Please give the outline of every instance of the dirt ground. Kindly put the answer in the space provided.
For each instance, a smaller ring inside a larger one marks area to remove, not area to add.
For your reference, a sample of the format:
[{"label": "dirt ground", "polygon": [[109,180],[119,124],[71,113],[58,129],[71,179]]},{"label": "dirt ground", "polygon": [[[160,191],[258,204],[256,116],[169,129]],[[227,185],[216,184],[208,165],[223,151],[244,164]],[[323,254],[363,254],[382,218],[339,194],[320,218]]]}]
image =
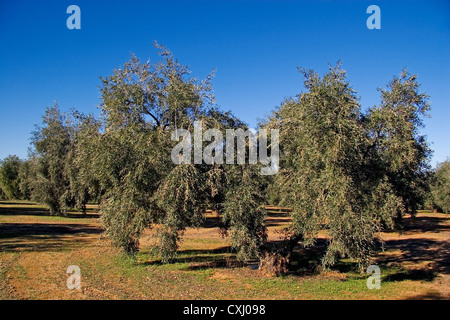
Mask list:
[{"label": "dirt ground", "polygon": [[[174,263],[162,265],[151,253],[152,230],[146,231],[141,242],[141,250],[135,262],[123,257],[104,235],[96,213],[91,209],[86,218],[74,212],[67,217],[50,217],[46,209],[36,204],[21,202],[1,202],[0,207],[0,299],[450,299],[450,215],[428,212],[419,213],[416,218],[407,218],[402,232],[381,233],[386,249],[375,256],[373,263],[380,266],[382,273],[382,288],[378,290],[369,290],[366,285],[367,274],[359,274],[351,262],[344,261],[330,271],[315,273],[304,267],[317,262],[314,250],[297,252],[300,257],[313,257],[293,262],[293,272],[284,276],[269,278],[260,274],[255,264],[243,264],[236,261],[230,246],[229,239],[220,235],[216,217],[209,215],[203,228],[186,230],[178,257]],[[288,221],[286,214],[273,209],[268,217],[269,239],[273,241],[283,237],[279,231]],[[75,264],[81,268],[81,289],[69,290],[66,284],[68,278],[67,267]]]}]

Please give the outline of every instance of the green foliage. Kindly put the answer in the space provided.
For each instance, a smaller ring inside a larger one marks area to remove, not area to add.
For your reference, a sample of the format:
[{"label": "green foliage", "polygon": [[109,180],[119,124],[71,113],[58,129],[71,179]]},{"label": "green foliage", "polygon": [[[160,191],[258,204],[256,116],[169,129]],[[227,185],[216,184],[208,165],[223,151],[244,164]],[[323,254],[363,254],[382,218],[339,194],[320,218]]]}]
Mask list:
[{"label": "green foliage", "polygon": [[27,200],[31,200],[32,196],[31,183],[33,180],[33,176],[34,160],[36,159],[30,158],[21,163],[19,170],[19,176],[18,174],[19,184],[19,188],[23,199]]},{"label": "green foliage", "polygon": [[16,155],[11,155],[6,158],[0,162],[0,187],[2,191],[7,199],[21,199],[22,195],[19,185],[20,183],[19,173],[22,162]]},{"label": "green foliage", "polygon": [[420,134],[420,129],[424,126],[422,120],[430,109],[426,93],[419,93],[420,84],[416,81],[417,76],[409,74],[405,68],[398,77],[396,77],[387,85],[387,89],[379,89],[381,93],[381,105],[373,108],[369,111],[367,127],[381,162],[381,166],[386,172],[389,182],[393,187],[397,196],[402,200],[402,206],[397,213],[397,221],[401,220],[404,212],[414,215],[419,207],[424,203],[426,194],[428,192],[427,173],[430,169],[429,162],[431,151],[426,141],[425,136]]},{"label": "green foliage", "polygon": [[[104,116],[104,132],[93,139],[93,145],[101,148],[95,154],[92,162],[94,171],[100,182],[101,187],[105,192],[101,208],[102,218],[108,234],[117,246],[121,247],[129,254],[134,255],[139,248],[139,237],[145,227],[150,227],[152,223],[164,223],[165,229],[160,238],[161,252],[164,260],[169,260],[177,246],[178,232],[191,225],[190,212],[186,212],[184,218],[177,222],[177,217],[183,217],[183,213],[176,209],[191,208],[190,198],[177,197],[177,202],[163,208],[159,206],[166,204],[158,195],[167,196],[167,192],[176,190],[185,172],[175,170],[170,155],[171,146],[170,133],[179,125],[191,125],[193,121],[200,113],[204,103],[199,99],[205,87],[194,79],[184,80],[188,72],[186,68],[175,61],[169,52],[163,49],[161,53],[166,62],[153,66],[148,63],[142,64],[135,56],[121,69],[114,70],[114,74],[102,80],[102,109]],[[189,193],[189,184],[185,191]]]},{"label": "green foliage", "polygon": [[177,242],[180,238],[180,234],[184,231],[187,226],[196,227],[200,227],[204,219],[203,215],[206,209],[201,201],[204,185],[200,175],[197,169],[194,165],[182,164],[175,167],[161,183],[154,196],[155,202],[159,208],[164,208],[165,214],[161,222],[164,226],[160,232],[159,252],[166,262],[174,256],[177,248]]},{"label": "green foliage", "polygon": [[93,115],[85,115],[73,110],[71,117],[71,125],[73,129],[73,136],[71,140],[71,144],[65,160],[65,178],[69,181],[69,186],[63,196],[63,201],[71,207],[75,207],[86,213],[86,204],[92,200],[98,200],[101,191],[99,182],[92,173],[91,165],[92,153],[97,151],[89,147],[91,139],[96,136],[101,125],[99,121],[95,119]]},{"label": "green foliage", "polygon": [[32,142],[34,147],[35,165],[35,178],[31,182],[31,192],[33,200],[43,203],[49,206],[51,215],[64,215],[65,202],[63,197],[69,189],[70,185],[65,172],[67,155],[71,146],[73,134],[73,129],[65,114],[60,111],[56,103],[54,107],[48,107],[44,115],[42,127],[37,127],[33,133]]},{"label": "green foliage", "polygon": [[136,130],[132,127],[126,127],[116,130],[107,129],[104,133],[93,137],[93,148],[98,147],[97,151],[92,154],[92,172],[98,180],[103,193],[100,211],[102,215],[102,220],[106,228],[107,233],[116,245],[123,248],[128,253],[134,255],[138,249],[139,243],[139,237],[144,228],[161,214],[151,198],[156,189],[160,174],[157,168],[160,164],[158,151],[162,149],[158,146],[155,133]]},{"label": "green foliage", "polygon": [[[139,238],[145,227],[157,227],[157,251],[165,262],[173,259],[184,231],[187,227],[198,227],[202,223],[206,208],[212,208],[222,215],[224,208],[231,208],[231,202],[241,207],[236,215],[249,215],[251,225],[241,231],[242,222],[228,209],[226,218],[230,223],[233,237],[235,246],[244,253],[240,254],[243,259],[256,254],[263,230],[263,219],[259,208],[261,200],[253,200],[253,187],[259,188],[247,180],[243,186],[239,174],[233,173],[233,179],[228,179],[229,170],[221,165],[191,164],[175,165],[171,159],[171,150],[176,143],[170,139],[174,129],[184,128],[192,132],[194,121],[201,120],[206,128],[215,128],[223,130],[227,128],[244,127],[243,123],[227,112],[222,112],[214,106],[211,91],[211,75],[202,81],[190,76],[188,68],[176,61],[170,52],[163,47],[156,45],[163,60],[153,65],[148,62],[143,64],[134,56],[122,68],[114,70],[113,74],[102,79],[102,126],[86,140],[85,148],[91,151],[86,154],[92,175],[98,182],[102,193],[101,212],[106,231],[115,244],[134,256],[139,249]],[[238,187],[249,194],[237,199],[234,194],[228,191]]]},{"label": "green foliage", "polygon": [[6,194],[4,193],[2,188],[0,188],[0,200],[7,200]]},{"label": "green foliage", "polygon": [[450,213],[450,161],[446,161],[439,164],[434,175],[434,180],[432,184],[431,191],[432,198],[434,206],[439,210],[445,213]]},{"label": "green foliage", "polygon": [[42,126],[37,126],[32,138],[33,149],[30,155],[30,159],[23,163],[20,173],[21,179],[20,188],[25,195],[35,201],[46,204],[50,209],[51,215],[65,215],[67,208],[78,208],[85,212],[87,202],[98,197],[100,190],[99,183],[91,173],[91,153],[97,151],[89,148],[91,139],[98,133],[100,123],[91,115],[83,115],[76,111],[67,114],[60,111],[59,107],[56,105],[47,109],[43,117]]},{"label": "green foliage", "polygon": [[[221,111],[215,106],[212,91],[212,73],[202,81],[190,76],[189,68],[179,63],[167,49],[156,44],[161,58],[156,64],[143,63],[135,56],[107,77],[101,79],[101,115],[100,119],[74,111],[69,114],[62,113],[56,105],[46,110],[42,125],[33,132],[33,150],[28,160],[23,162],[14,156],[4,159],[0,169],[1,190],[8,198],[21,197],[45,203],[54,215],[63,215],[67,208],[79,208],[85,212],[88,201],[99,201],[101,220],[111,241],[132,257],[138,252],[140,238],[145,228],[156,228],[157,241],[156,250],[164,262],[171,261],[175,256],[185,229],[202,225],[206,209],[213,209],[222,219],[222,232],[231,234],[231,243],[239,259],[246,260],[258,257],[267,240],[264,205],[268,200],[292,208],[292,223],[286,231],[289,250],[301,239],[304,246],[313,245],[320,231],[325,229],[330,238],[327,251],[321,262],[326,266],[334,265],[339,257],[352,257],[362,266],[367,265],[374,247],[375,234],[385,228],[392,228],[406,211],[414,215],[428,193],[428,161],[431,151],[420,129],[429,109],[428,96],[420,92],[416,77],[404,71],[390,82],[386,89],[381,89],[381,104],[363,113],[357,96],[339,65],[333,67],[322,77],[311,70],[302,70],[306,92],[285,101],[261,127],[280,130],[281,158],[278,175],[270,177],[261,176],[258,165],[187,164],[175,165],[170,156],[176,142],[171,137],[173,131],[181,128],[194,131],[194,121],[202,121],[204,129],[248,129],[246,125],[230,113]],[[437,170],[433,193],[435,203],[448,212],[448,166],[446,162]],[[226,140],[219,148],[226,148]]]},{"label": "green foliage", "polygon": [[261,176],[257,167],[246,165],[232,166],[227,175],[230,187],[226,191],[226,201],[224,204],[224,220],[231,232],[232,247],[238,250],[237,257],[241,260],[247,260],[258,256],[261,248],[267,240],[266,228],[264,220],[266,216],[263,207],[264,201],[265,181]]},{"label": "green foliage", "polygon": [[418,128],[421,124],[420,118],[428,109],[426,95],[417,93],[418,85],[415,81],[415,76],[408,76],[404,71],[399,79],[395,78],[389,85],[390,90],[382,90],[382,106],[369,110],[368,115],[364,115],[355,92],[345,78],[345,73],[338,64],[322,77],[310,70],[300,70],[304,77],[307,91],[293,99],[287,99],[268,121],[265,126],[280,129],[280,145],[283,151],[280,166],[280,172],[275,178],[275,187],[271,190],[277,190],[281,205],[293,207],[292,223],[287,232],[291,239],[302,238],[304,245],[312,245],[321,229],[326,228],[330,237],[328,249],[323,259],[324,266],[333,265],[338,257],[349,257],[358,261],[361,267],[368,264],[373,247],[375,234],[385,226],[392,227],[394,215],[405,207],[413,211],[418,205],[417,193],[419,178],[426,166],[429,153],[424,138],[418,135]]}]

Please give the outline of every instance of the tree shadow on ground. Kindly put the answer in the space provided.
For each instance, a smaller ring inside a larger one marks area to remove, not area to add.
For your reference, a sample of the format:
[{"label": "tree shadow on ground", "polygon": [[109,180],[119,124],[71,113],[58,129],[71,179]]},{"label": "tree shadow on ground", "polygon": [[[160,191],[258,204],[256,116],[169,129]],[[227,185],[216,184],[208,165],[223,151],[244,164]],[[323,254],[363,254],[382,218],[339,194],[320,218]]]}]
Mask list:
[{"label": "tree shadow on ground", "polygon": [[209,259],[208,261],[203,262],[193,261],[189,262],[189,266],[185,268],[185,270],[196,271],[194,270],[217,269],[225,269],[242,268],[251,265],[247,262],[243,262],[238,260],[234,257],[220,258],[215,257],[213,260]]},{"label": "tree shadow on ground", "polygon": [[[234,251],[229,245],[215,249],[203,250],[184,250],[178,251],[177,256],[173,260],[168,263],[173,264],[189,264],[184,270],[198,270],[216,268],[239,268],[250,264],[252,262],[242,262],[237,259]],[[159,258],[154,260],[148,260],[141,263],[144,265],[163,265],[163,262]]]},{"label": "tree shadow on ground", "polygon": [[0,252],[10,253],[23,252],[55,252],[68,250],[81,247],[86,247],[92,245],[92,239],[82,239],[80,238],[75,241],[70,238],[65,238],[65,236],[56,237],[42,236],[37,237],[35,236],[27,236],[29,237],[20,238],[20,240],[10,241],[5,241],[0,244]]},{"label": "tree shadow on ground", "polygon": [[[308,247],[304,247],[299,245],[294,249],[289,266],[289,273],[300,276],[314,275],[320,273],[323,269],[322,264],[322,260],[326,253],[329,244],[327,239],[320,238],[316,240],[315,245]],[[341,273],[358,272],[358,263],[341,259],[338,260],[334,266],[330,267],[330,270]]]},{"label": "tree shadow on ground", "polygon": [[[400,265],[404,263],[414,267],[386,276],[383,280],[388,281],[418,280],[427,281],[431,281],[435,279],[439,273],[450,275],[450,242],[446,239],[444,234],[443,240],[427,238],[421,234],[432,233],[438,234],[443,233],[448,233],[450,227],[447,223],[449,219],[445,217],[426,216],[412,217],[404,220],[402,228],[399,232],[403,235],[420,235],[419,237],[415,237],[404,239],[398,239],[386,240],[384,243],[386,249],[394,253],[380,253],[376,259],[376,264],[389,265]],[[381,252],[381,245],[379,242],[377,246]]]},{"label": "tree shadow on ground", "polygon": [[267,217],[282,218],[290,218],[290,217],[289,213],[283,212],[268,212],[267,215]]},{"label": "tree shadow on ground", "polygon": [[450,297],[444,295],[436,291],[430,291],[426,293],[425,294],[413,296],[406,299],[407,300],[448,300]]},{"label": "tree shadow on ground", "polygon": [[29,206],[36,205],[36,203],[30,202],[23,202],[7,201],[0,201],[0,205],[14,205],[25,206]]},{"label": "tree shadow on ground", "polygon": [[420,217],[414,217],[407,219],[405,219],[404,224],[402,230],[403,233],[416,233],[434,232],[432,233],[448,232],[450,229],[450,225],[443,225],[449,219],[438,217],[434,217],[422,216]]},{"label": "tree shadow on ground", "polygon": [[437,272],[436,272],[432,270],[427,270],[420,269],[416,270],[402,270],[396,273],[390,274],[382,278],[383,281],[390,282],[403,281],[407,280],[418,281],[433,281],[437,275]]},{"label": "tree shadow on ground", "polygon": [[79,246],[81,242],[86,242],[82,239],[78,238],[74,241],[72,236],[76,235],[85,236],[99,234],[103,233],[103,229],[99,227],[83,224],[63,224],[19,223],[2,223],[0,226],[0,252],[6,252],[29,251],[53,251],[75,246]]},{"label": "tree shadow on ground", "polygon": [[207,217],[206,217],[204,222],[202,226],[204,228],[220,228],[222,225],[222,220],[220,217],[212,216],[214,217],[209,216]]},{"label": "tree shadow on ground", "polygon": [[[290,218],[284,213],[271,213],[267,215],[266,224],[266,226],[269,227],[283,225],[288,223]],[[218,216],[207,216],[202,226],[204,228],[219,228],[223,227],[222,217]]]},{"label": "tree shadow on ground", "polygon": [[37,208],[29,207],[31,208],[23,207],[0,207],[0,215],[8,216],[11,215],[23,215],[44,216],[50,216],[50,212],[48,209],[42,208]]},{"label": "tree shadow on ground", "polygon": [[271,227],[276,226],[285,225],[290,222],[289,221],[287,218],[275,218],[271,217],[267,219],[266,224],[267,227]]},{"label": "tree shadow on ground", "polygon": [[80,233],[89,234],[99,234],[104,231],[100,227],[83,224],[65,224],[31,223],[0,223],[0,239],[20,237],[32,235],[35,236],[39,235],[54,236],[65,235],[82,234]]},{"label": "tree shadow on ground", "polygon": [[[399,270],[385,276],[382,280],[391,282],[408,280],[417,281],[432,281],[440,274],[450,274],[450,241],[425,238],[410,238],[408,239],[401,239],[385,240],[384,245],[385,250],[395,254],[385,254],[381,253],[374,256],[375,259],[373,263],[379,265],[382,269],[391,266],[400,266]],[[305,248],[299,245],[294,250],[289,268],[289,273],[300,275],[307,275],[320,272],[321,268],[321,259],[325,255],[328,244],[327,239],[318,239],[313,247]],[[427,216],[413,219],[407,219],[403,231],[414,234],[420,234],[426,232],[433,232],[438,233],[447,231],[449,226],[443,224],[449,219],[436,217],[425,217]],[[359,273],[358,264],[349,260],[341,260],[329,269],[342,273]],[[381,252],[381,242],[376,241],[376,249]],[[406,269],[402,264],[418,266],[416,268]]]},{"label": "tree shadow on ground", "polygon": [[[50,210],[45,208],[27,207],[0,207],[0,215],[7,216],[23,215],[30,216],[52,216],[57,217],[50,214]],[[95,213],[95,209],[87,209],[87,213],[85,215],[79,212],[70,211],[65,215],[61,217],[67,218],[99,218],[99,214]],[[11,202],[6,204],[12,204]],[[19,203],[18,203],[20,205],[24,205]]]},{"label": "tree shadow on ground", "polygon": [[[420,280],[430,281],[434,280],[439,273],[450,274],[450,243],[446,241],[441,241],[422,238],[413,238],[415,239],[393,240],[389,240],[385,241],[385,245],[386,249],[399,251],[399,254],[388,255],[380,254],[376,260],[376,264],[389,265],[394,265],[402,263],[407,263],[417,265],[420,269],[407,270],[400,271],[395,274],[389,275],[383,279],[387,281]],[[426,264],[425,267],[420,265]]]}]

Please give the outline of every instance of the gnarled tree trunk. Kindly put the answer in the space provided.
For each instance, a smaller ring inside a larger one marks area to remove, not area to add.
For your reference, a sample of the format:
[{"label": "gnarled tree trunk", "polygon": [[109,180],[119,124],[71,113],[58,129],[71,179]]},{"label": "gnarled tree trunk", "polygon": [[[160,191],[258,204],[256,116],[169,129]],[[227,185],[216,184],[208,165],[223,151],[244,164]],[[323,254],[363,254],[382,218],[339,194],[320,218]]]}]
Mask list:
[{"label": "gnarled tree trunk", "polygon": [[281,248],[272,248],[266,247],[262,248],[259,266],[259,269],[261,273],[267,276],[276,276],[282,274],[287,273],[289,269],[290,260],[294,249],[298,242],[303,239],[302,235],[294,235],[287,241],[282,244]]}]

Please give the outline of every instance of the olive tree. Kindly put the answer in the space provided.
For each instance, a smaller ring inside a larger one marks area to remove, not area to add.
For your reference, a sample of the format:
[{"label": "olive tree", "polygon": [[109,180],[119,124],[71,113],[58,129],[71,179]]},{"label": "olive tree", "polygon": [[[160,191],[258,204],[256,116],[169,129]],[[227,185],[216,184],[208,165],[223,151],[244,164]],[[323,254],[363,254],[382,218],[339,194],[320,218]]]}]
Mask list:
[{"label": "olive tree", "polygon": [[424,135],[419,131],[424,127],[423,118],[427,116],[430,108],[427,94],[419,91],[420,85],[417,81],[417,75],[411,75],[405,68],[399,76],[390,81],[385,89],[381,88],[381,102],[379,106],[371,108],[367,116],[365,125],[371,139],[371,147],[377,151],[381,167],[385,173],[396,194],[401,200],[403,205],[397,209],[396,222],[400,223],[405,212],[415,215],[419,206],[423,204],[428,191],[427,175],[430,168],[429,161],[431,150]]},{"label": "olive tree", "polygon": [[66,203],[65,195],[71,186],[66,176],[66,163],[67,155],[70,149],[73,137],[73,129],[65,113],[61,112],[57,104],[53,106],[46,109],[41,126],[37,126],[35,131],[33,131],[32,142],[33,148],[31,156],[35,158],[34,174],[35,178],[30,185],[33,200],[46,204],[50,209],[51,215],[64,215]]},{"label": "olive tree", "polygon": [[0,189],[4,192],[6,199],[20,199],[22,196],[22,194],[19,186],[20,182],[19,172],[22,165],[22,161],[15,155],[11,155],[0,161]]},{"label": "olive tree", "polygon": [[19,188],[23,199],[27,200],[31,200],[32,199],[31,190],[31,184],[34,178],[34,169],[35,159],[31,158],[28,159],[24,160],[23,160],[19,168],[19,172],[18,176],[19,182]]},{"label": "olive tree", "polygon": [[[203,129],[214,128],[221,130],[228,128],[245,127],[245,125],[229,113],[220,111],[214,104],[210,74],[203,82],[191,76],[188,68],[178,62],[168,50],[156,44],[162,59],[155,64],[143,63],[134,55],[123,67],[114,70],[113,74],[101,79],[102,125],[96,133],[90,135],[90,156],[91,172],[98,180],[102,191],[101,206],[102,221],[113,243],[131,255],[135,255],[139,248],[139,241],[144,228],[156,227],[157,231],[157,251],[165,262],[174,257],[185,228],[201,226],[206,208],[211,208],[230,221],[231,231],[235,247],[243,252],[239,256],[244,259],[256,253],[255,245],[264,229],[261,225],[263,219],[253,218],[252,233],[243,237],[241,229],[237,229],[238,221],[230,211],[230,201],[243,204],[238,214],[244,214],[244,210],[258,209],[260,202],[256,196],[254,202],[244,207],[243,203],[255,195],[250,192],[245,198],[238,198],[228,191],[235,186],[239,186],[242,179],[227,166],[218,164],[212,165],[201,162],[175,164],[171,157],[172,149],[178,141],[172,141],[172,134],[176,129],[194,130],[194,122],[201,121]],[[246,181],[248,188],[257,187]]]},{"label": "olive tree", "polygon": [[433,182],[431,187],[431,191],[432,199],[435,208],[445,213],[450,213],[450,161],[448,160],[438,165],[433,178]]},{"label": "olive tree", "polygon": [[[386,154],[396,153],[399,159],[409,156],[410,149],[405,150],[400,146],[393,144],[394,149],[374,134],[378,128],[388,128],[382,124],[390,123],[387,110],[388,106],[403,109],[402,102],[392,102],[393,96],[383,90],[383,102],[381,108],[374,109],[367,115],[363,114],[356,92],[346,79],[346,73],[338,65],[331,68],[323,77],[311,70],[300,69],[305,79],[304,84],[306,91],[294,98],[285,100],[267,121],[266,127],[279,128],[282,153],[280,164],[280,172],[275,178],[273,190],[277,190],[281,204],[292,208],[292,222],[286,230],[287,240],[282,248],[278,250],[282,263],[286,264],[290,253],[300,240],[304,246],[314,245],[319,232],[325,229],[328,236],[328,247],[322,259],[323,266],[332,266],[340,256],[354,258],[361,267],[368,264],[373,250],[376,232],[381,231],[384,226],[393,228],[393,217],[398,210],[404,206],[404,198],[391,174],[398,168]],[[409,128],[410,119],[406,115],[397,117],[397,127]],[[408,82],[409,94],[413,94],[416,87]],[[409,102],[408,98],[398,95],[397,101]],[[411,129],[410,134],[401,141],[415,138],[410,135],[417,132]],[[398,83],[395,79],[391,86],[398,90]],[[389,138],[394,139],[395,131],[391,131]],[[415,109],[408,115],[415,114]]]},{"label": "olive tree", "polygon": [[92,156],[97,150],[91,147],[90,143],[91,139],[97,135],[101,124],[92,114],[85,115],[73,109],[70,116],[73,134],[70,146],[66,156],[64,173],[69,185],[62,197],[65,203],[72,207],[82,211],[83,214],[86,214],[86,206],[88,202],[93,200],[97,201],[101,191],[99,181],[92,173],[91,162]]}]

